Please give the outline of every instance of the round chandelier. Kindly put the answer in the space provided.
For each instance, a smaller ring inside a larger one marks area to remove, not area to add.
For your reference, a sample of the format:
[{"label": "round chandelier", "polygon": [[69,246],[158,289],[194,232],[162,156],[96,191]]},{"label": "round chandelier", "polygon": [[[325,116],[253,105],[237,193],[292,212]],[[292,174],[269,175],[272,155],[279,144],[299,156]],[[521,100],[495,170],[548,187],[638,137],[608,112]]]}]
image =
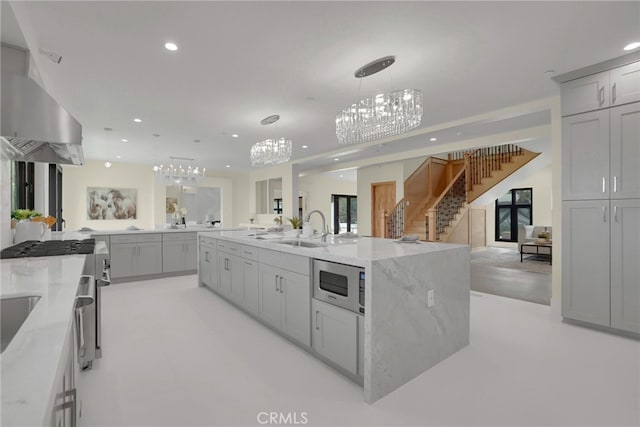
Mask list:
[{"label": "round chandelier", "polygon": [[195,159],[191,158],[175,157],[169,157],[169,164],[167,165],[162,164],[153,166],[154,175],[159,182],[169,185],[193,185],[197,184],[203,180],[205,173],[205,168],[200,169],[195,163]]},{"label": "round chandelier", "polygon": [[277,139],[266,139],[255,144],[251,147],[250,154],[251,167],[259,167],[270,166],[284,163],[290,160],[292,151],[292,141],[284,138]]},{"label": "round chandelier", "polygon": [[[367,142],[404,133],[420,125],[423,112],[423,100],[421,91],[417,89],[405,89],[375,95],[361,100],[342,110],[336,117],[336,136],[340,144],[354,144]],[[354,76],[361,79],[381,71],[392,65],[395,61],[395,57],[389,56],[374,61],[361,67],[355,71]]]},{"label": "round chandelier", "polygon": [[[284,138],[277,139],[267,139],[259,142],[253,145],[250,150],[250,159],[252,167],[258,167],[271,166],[284,163],[290,160],[292,152],[292,140]],[[262,119],[260,123],[265,126],[275,123],[280,119],[279,115],[275,114]]]}]

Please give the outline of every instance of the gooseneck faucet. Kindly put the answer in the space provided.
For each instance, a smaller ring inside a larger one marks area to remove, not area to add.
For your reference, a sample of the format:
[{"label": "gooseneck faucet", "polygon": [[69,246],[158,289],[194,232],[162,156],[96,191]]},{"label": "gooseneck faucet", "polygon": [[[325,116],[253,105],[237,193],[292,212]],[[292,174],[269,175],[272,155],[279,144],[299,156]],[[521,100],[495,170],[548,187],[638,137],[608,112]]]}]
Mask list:
[{"label": "gooseneck faucet", "polygon": [[322,234],[321,241],[326,243],[326,239],[329,233],[329,231],[327,227],[325,217],[323,213],[319,210],[312,210],[307,214],[305,218],[305,222],[309,222],[310,218],[313,213],[317,213],[321,216],[322,222]]}]

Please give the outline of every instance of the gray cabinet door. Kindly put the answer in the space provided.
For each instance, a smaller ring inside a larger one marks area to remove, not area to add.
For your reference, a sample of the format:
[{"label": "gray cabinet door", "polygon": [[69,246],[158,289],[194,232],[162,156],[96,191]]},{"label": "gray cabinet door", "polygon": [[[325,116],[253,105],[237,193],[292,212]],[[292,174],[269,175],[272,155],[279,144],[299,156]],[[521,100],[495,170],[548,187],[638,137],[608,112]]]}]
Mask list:
[{"label": "gray cabinet door", "polygon": [[211,287],[211,249],[204,245],[200,245],[199,260],[199,265],[198,274],[200,283],[204,284],[208,287]]},{"label": "gray cabinet door", "polygon": [[311,346],[310,327],[310,315],[311,283],[310,276],[303,275],[283,270],[279,270],[279,283],[283,299],[282,322],[282,331],[306,346]]},{"label": "gray cabinet door", "polygon": [[610,226],[609,200],[593,200],[591,201],[579,201],[563,202],[562,253],[562,313],[564,317],[606,326],[610,326],[610,252],[609,248]]},{"label": "gray cabinet door", "polygon": [[228,297],[232,296],[231,295],[231,274],[230,255],[225,253],[218,253],[219,279],[219,289],[222,294]]},{"label": "gray cabinet door", "polygon": [[615,106],[633,102],[640,101],[640,62],[636,62],[625,66],[620,67],[610,71],[611,99],[610,105]]},{"label": "gray cabinet door", "polygon": [[147,243],[138,243],[138,255],[136,260],[137,268],[136,275],[145,275],[162,273],[162,246],[161,242],[151,242]]},{"label": "gray cabinet door", "polygon": [[243,273],[244,299],[244,305],[247,310],[255,316],[259,315],[258,307],[259,299],[259,286],[258,263],[252,260],[242,259]]},{"label": "gray cabinet door", "polygon": [[184,257],[185,263],[184,267],[186,271],[196,270],[197,266],[197,244],[196,239],[189,239],[185,241],[185,248]]},{"label": "gray cabinet door", "polygon": [[610,184],[609,175],[609,110],[602,110],[563,118],[562,125],[562,200],[604,199],[609,197],[609,188]]},{"label": "gray cabinet door", "polygon": [[111,247],[110,257],[111,267],[111,277],[114,278],[128,277],[136,275],[134,262],[136,262],[137,248],[138,247],[137,243],[124,243],[122,244],[112,244]]},{"label": "gray cabinet door", "polygon": [[228,255],[228,267],[231,273],[231,288],[230,297],[232,301],[241,306],[245,305],[244,304],[244,281],[243,277],[244,273],[243,266],[243,261],[240,257],[233,255]]},{"label": "gray cabinet door", "polygon": [[174,240],[172,241],[167,241],[163,242],[162,260],[162,272],[170,272],[185,271],[185,243],[181,240]]},{"label": "gray cabinet door", "polygon": [[611,179],[613,180],[611,198],[616,199],[640,198],[640,102],[632,104],[624,105],[610,109],[611,121],[611,162]]},{"label": "gray cabinet door", "polygon": [[605,108],[609,106],[609,72],[607,71],[602,73],[578,79],[562,84],[561,90],[562,108],[562,115],[566,116],[589,111]]},{"label": "gray cabinet door", "polygon": [[313,299],[312,304],[313,321],[312,336],[313,347],[318,353],[355,375],[358,375],[358,315],[347,310],[336,307],[317,300]]},{"label": "gray cabinet door", "polygon": [[266,323],[279,330],[281,329],[281,314],[282,298],[279,285],[279,270],[273,267],[266,265],[259,265],[259,317]]},{"label": "gray cabinet door", "polygon": [[640,198],[630,200],[615,200],[611,202],[613,214],[611,224],[611,326],[620,329],[640,334]]}]

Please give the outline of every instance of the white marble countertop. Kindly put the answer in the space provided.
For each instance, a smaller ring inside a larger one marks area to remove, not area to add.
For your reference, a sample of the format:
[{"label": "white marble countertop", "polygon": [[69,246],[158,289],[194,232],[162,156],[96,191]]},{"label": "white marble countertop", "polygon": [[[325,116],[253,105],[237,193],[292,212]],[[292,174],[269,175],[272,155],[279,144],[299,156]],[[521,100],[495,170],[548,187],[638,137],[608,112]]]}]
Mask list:
[{"label": "white marble countertop", "polygon": [[63,363],[67,355],[63,353],[65,339],[73,324],[75,299],[79,279],[83,270],[85,255],[73,255],[35,258],[4,259],[0,261],[0,273],[1,277],[0,298],[39,295],[40,299],[11,342],[2,354],[0,366],[0,377],[2,392],[2,425],[48,425],[53,403],[53,389],[58,373],[64,370]]},{"label": "white marble countertop", "polygon": [[[257,236],[255,231],[247,230],[227,231],[200,232],[199,235],[213,238],[217,238],[258,247],[330,261],[355,265],[365,267],[364,263],[376,260],[396,258],[444,251],[462,247],[466,245],[426,242],[404,243],[398,243],[390,239],[368,237],[348,238],[338,238],[334,236],[328,237],[326,246],[310,248],[286,245],[277,242],[295,240],[297,239],[284,236],[280,238],[277,233],[273,233]],[[313,238],[299,238],[321,244],[319,237]],[[266,237],[266,239],[259,239],[255,237]]]}]

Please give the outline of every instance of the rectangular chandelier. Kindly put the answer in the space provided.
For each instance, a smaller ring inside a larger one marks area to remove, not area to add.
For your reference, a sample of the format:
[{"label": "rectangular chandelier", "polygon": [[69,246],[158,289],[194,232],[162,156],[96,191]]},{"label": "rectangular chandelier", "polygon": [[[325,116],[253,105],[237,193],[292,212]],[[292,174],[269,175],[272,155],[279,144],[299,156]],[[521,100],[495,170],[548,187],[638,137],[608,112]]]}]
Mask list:
[{"label": "rectangular chandelier", "polygon": [[401,134],[415,128],[420,125],[423,112],[422,93],[417,89],[405,89],[377,95],[360,101],[345,109],[336,116],[336,134],[338,141],[342,144],[358,144]]}]

